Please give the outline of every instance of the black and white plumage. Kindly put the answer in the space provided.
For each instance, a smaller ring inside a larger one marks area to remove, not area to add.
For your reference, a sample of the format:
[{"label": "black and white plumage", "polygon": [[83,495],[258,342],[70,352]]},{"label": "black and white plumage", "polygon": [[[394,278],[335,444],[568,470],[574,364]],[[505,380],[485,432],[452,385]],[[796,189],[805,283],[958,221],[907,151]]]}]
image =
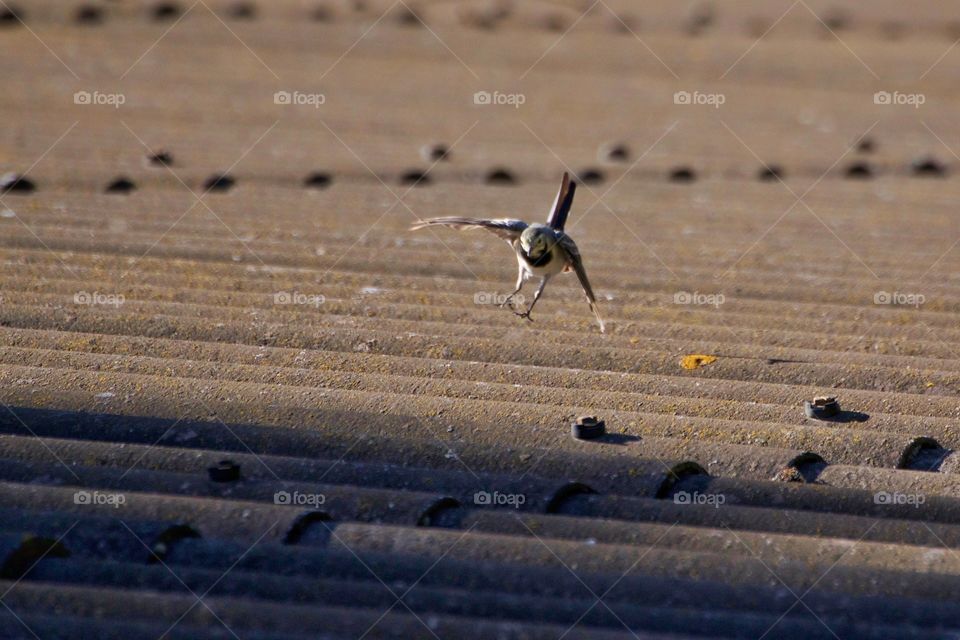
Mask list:
[{"label": "black and white plumage", "polygon": [[518,276],[515,289],[503,304],[509,304],[528,278],[535,276],[542,280],[529,307],[523,312],[514,312],[531,321],[530,313],[551,277],[566,271],[575,272],[585,293],[589,305],[599,324],[601,332],[605,331],[604,323],[597,309],[595,296],[586,274],[580,253],[575,243],[563,230],[571,208],[576,186],[568,173],[564,173],[561,185],[548,217],[547,224],[529,224],[519,219],[484,219],[465,217],[442,217],[423,220],[412,227],[413,231],[432,225],[442,225],[457,229],[468,229],[483,228],[506,240],[515,251],[518,262]]}]

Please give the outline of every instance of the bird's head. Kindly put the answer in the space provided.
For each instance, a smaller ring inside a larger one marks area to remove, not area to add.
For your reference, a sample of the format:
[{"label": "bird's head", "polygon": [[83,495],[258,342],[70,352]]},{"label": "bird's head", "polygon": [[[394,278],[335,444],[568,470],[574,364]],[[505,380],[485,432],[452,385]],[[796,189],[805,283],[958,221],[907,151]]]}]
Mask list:
[{"label": "bird's head", "polygon": [[523,230],[520,239],[520,243],[523,250],[531,258],[536,259],[542,256],[550,250],[550,239],[544,229],[539,227],[531,226]]}]

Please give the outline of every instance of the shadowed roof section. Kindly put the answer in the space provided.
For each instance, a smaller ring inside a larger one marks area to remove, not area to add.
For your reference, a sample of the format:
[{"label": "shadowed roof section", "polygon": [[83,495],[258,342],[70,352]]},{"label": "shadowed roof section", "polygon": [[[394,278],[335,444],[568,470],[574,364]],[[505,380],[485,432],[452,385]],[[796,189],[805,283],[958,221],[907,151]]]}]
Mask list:
[{"label": "shadowed roof section", "polygon": [[[41,0],[0,9],[0,51],[6,60],[0,115],[0,636],[14,638],[335,640],[360,638],[684,640],[694,638],[956,638],[960,630],[960,430],[960,307],[956,95],[958,29],[935,3],[870,2],[602,3],[508,2],[203,2],[73,4]],[[562,227],[577,243],[608,329],[600,334],[574,274],[553,278],[531,324],[498,306],[515,285],[515,256],[494,235],[409,227],[434,217],[516,219]],[[584,416],[605,421],[605,435],[587,441],[571,438],[571,423]]]}]

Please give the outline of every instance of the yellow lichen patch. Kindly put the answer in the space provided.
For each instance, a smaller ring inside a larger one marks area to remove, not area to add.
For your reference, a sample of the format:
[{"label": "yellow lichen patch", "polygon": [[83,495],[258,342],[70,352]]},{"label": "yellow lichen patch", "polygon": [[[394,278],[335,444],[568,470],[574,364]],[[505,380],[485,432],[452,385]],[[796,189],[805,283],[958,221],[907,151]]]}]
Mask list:
[{"label": "yellow lichen patch", "polygon": [[716,356],[697,354],[684,356],[680,361],[680,366],[685,369],[692,370],[705,365],[710,364],[717,360]]}]

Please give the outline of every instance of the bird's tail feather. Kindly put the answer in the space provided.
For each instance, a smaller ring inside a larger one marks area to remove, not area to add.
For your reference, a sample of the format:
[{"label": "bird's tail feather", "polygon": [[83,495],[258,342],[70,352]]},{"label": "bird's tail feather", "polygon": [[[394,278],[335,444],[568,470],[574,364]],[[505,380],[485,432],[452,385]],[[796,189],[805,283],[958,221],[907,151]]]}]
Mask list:
[{"label": "bird's tail feather", "polygon": [[562,182],[553,205],[547,219],[548,226],[559,231],[563,231],[568,216],[572,205],[576,187],[576,183],[572,181],[568,173],[564,172],[562,178]]},{"label": "bird's tail feather", "polygon": [[605,324],[600,314],[596,303],[592,301],[588,301],[589,305],[595,316],[600,328],[601,333],[605,333]]}]

